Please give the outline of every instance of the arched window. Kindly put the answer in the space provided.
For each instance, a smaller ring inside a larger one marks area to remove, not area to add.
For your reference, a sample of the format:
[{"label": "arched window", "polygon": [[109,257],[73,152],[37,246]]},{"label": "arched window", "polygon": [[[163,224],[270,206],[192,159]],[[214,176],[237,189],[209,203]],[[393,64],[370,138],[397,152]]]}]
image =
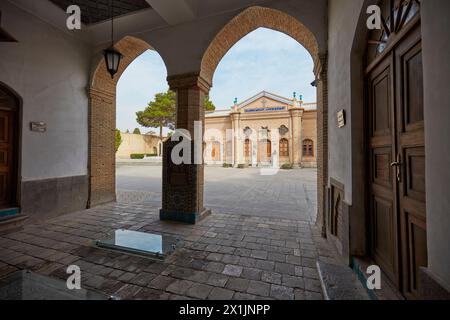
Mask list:
[{"label": "arched window", "polygon": [[313,147],[314,147],[313,142],[311,139],[305,139],[303,142],[303,156],[306,157],[312,157],[314,156]]},{"label": "arched window", "polygon": [[280,156],[283,157],[288,157],[289,155],[289,141],[286,139],[284,138],[280,140],[279,146]]}]

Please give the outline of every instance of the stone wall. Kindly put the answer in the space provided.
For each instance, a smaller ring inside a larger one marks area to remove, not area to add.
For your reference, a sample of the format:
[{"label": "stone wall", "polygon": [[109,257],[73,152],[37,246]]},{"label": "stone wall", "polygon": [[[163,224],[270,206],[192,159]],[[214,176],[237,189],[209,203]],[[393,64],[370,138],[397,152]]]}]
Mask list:
[{"label": "stone wall", "polygon": [[160,138],[156,136],[152,135],[148,135],[125,133],[121,133],[122,141],[121,145],[116,153],[116,158],[130,158],[130,154],[155,154],[159,155],[159,146]]}]

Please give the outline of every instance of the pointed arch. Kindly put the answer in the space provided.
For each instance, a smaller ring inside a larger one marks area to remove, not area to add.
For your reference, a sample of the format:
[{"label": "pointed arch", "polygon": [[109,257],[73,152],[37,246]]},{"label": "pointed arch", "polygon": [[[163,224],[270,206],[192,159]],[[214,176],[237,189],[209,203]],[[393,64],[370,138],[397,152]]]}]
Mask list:
[{"label": "pointed arch", "polygon": [[261,27],[263,27],[282,32],[288,35],[304,46],[311,55],[315,65],[315,69],[319,69],[320,62],[319,55],[319,48],[317,40],[311,31],[299,21],[293,17],[281,11],[274,9],[257,6],[253,6],[248,8],[235,17],[218,33],[204,53],[201,63],[201,71],[200,75],[211,84],[214,73],[219,63],[232,46],[249,33]]},{"label": "pointed arch", "polygon": [[326,205],[326,190],[328,183],[328,142],[327,138],[328,134],[328,90],[327,75],[328,59],[327,52],[320,49],[317,39],[311,30],[295,18],[284,12],[275,9],[258,6],[253,6],[246,9],[228,22],[215,37],[210,44],[203,55],[201,62],[200,77],[212,85],[213,76],[216,69],[221,60],[230,49],[236,43],[245,36],[258,28],[263,27],[284,33],[294,39],[306,49],[312,57],[314,64],[314,69],[315,81],[311,84],[317,88],[317,154],[317,194],[318,204],[317,223],[322,229],[323,234],[325,234],[323,228],[325,219],[324,217]]},{"label": "pointed arch", "polygon": [[90,87],[99,90],[104,90],[110,92],[114,91],[118,81],[123,73],[131,63],[145,51],[153,49],[148,43],[143,40],[130,36],[126,36],[115,44],[115,47],[123,56],[117,73],[112,80],[106,68],[102,52],[94,59],[94,68],[91,76]]},{"label": "pointed arch", "polygon": [[134,60],[146,51],[152,49],[148,43],[140,39],[130,36],[126,36],[115,44],[115,48],[121,52],[123,56],[118,72],[113,79],[107,71],[105,62],[102,54],[100,52],[94,59],[94,65],[91,75],[89,93],[89,147],[88,154],[89,190],[89,207],[98,205],[116,200],[115,161],[115,147],[116,111],[116,87],[119,80],[123,73]]}]

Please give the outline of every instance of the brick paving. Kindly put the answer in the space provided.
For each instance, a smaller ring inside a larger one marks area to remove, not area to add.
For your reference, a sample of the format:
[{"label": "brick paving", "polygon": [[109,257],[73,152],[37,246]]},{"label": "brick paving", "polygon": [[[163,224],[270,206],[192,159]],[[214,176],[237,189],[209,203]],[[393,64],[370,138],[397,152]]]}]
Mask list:
[{"label": "brick paving", "polygon": [[[26,269],[63,280],[67,280],[66,267],[72,264],[78,265],[82,272],[82,287],[127,299],[322,299],[321,289],[315,264],[317,260],[328,262],[336,262],[333,251],[312,224],[307,221],[228,214],[216,211],[210,216],[196,225],[189,225],[160,221],[157,208],[144,205],[119,204],[115,203],[67,215],[38,224],[26,226],[23,230],[0,237],[0,278],[20,269]],[[92,244],[93,240],[104,238],[106,234],[118,228],[176,236],[180,242],[174,254],[161,261],[96,248]]]},{"label": "brick paving", "polygon": [[[281,170],[275,175],[261,175],[260,169],[256,168],[240,169],[205,166],[205,180],[204,197],[205,207],[216,211],[239,215],[243,214],[262,217],[277,217],[285,219],[312,221],[316,221],[317,205],[317,169],[309,169]],[[161,194],[162,168],[155,166],[138,166],[118,166],[117,171],[117,197],[119,202],[130,203],[144,203],[155,206],[161,206]]]}]

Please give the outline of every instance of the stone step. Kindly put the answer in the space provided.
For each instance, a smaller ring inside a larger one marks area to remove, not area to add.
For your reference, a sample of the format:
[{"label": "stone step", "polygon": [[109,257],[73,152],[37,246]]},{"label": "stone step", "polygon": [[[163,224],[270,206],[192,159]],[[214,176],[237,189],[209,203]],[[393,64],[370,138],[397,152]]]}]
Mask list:
[{"label": "stone step", "polygon": [[7,208],[3,209],[0,209],[0,218],[8,217],[16,215],[20,214],[19,213],[19,208]]},{"label": "stone step", "polygon": [[351,268],[345,265],[338,265],[326,263],[319,261],[317,263],[317,267],[324,296],[326,300],[370,300],[372,299],[363,285]]},{"label": "stone step", "polygon": [[[373,300],[404,300],[404,298],[396,287],[389,281],[387,276],[382,272],[381,277],[381,290],[368,290],[369,294]],[[361,258],[353,257],[351,263],[353,271],[357,276],[360,281],[363,285],[367,282],[368,277],[366,271],[369,265],[376,264],[372,262]]]},{"label": "stone step", "polygon": [[0,217],[0,235],[8,234],[9,233],[20,230],[23,226],[25,222],[29,217],[27,215],[19,214],[18,214],[10,216]]}]

